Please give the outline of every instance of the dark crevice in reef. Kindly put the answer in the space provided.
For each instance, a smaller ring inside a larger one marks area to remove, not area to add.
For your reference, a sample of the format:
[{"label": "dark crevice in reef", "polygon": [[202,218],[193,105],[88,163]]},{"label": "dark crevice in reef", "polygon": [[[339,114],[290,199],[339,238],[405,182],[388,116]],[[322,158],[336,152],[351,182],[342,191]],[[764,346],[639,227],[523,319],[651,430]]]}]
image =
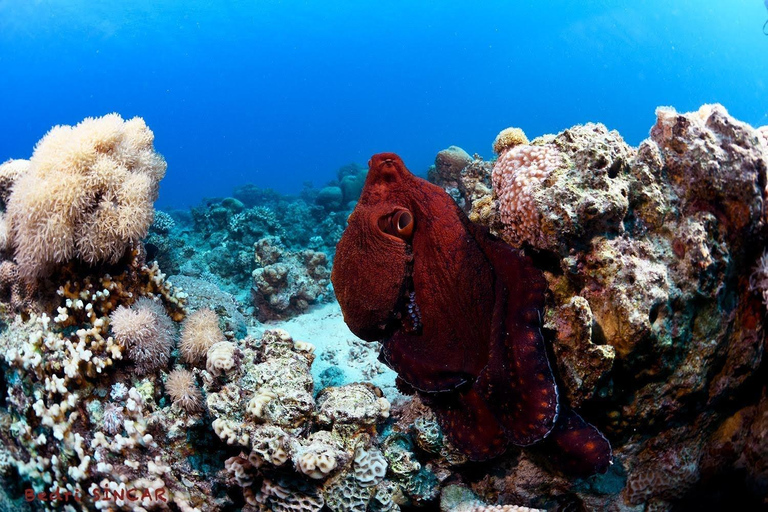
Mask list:
[{"label": "dark crevice in reef", "polygon": [[746,470],[733,470],[728,472],[720,473],[710,478],[703,479],[688,492],[682,499],[672,504],[671,512],[684,512],[693,511],[706,512],[710,511],[715,512],[726,510],[765,510],[765,504],[746,483]]},{"label": "dark crevice in reef", "polygon": [[530,249],[526,249],[526,254],[530,256],[535,266],[540,270],[559,276],[563,274],[561,263],[561,257],[556,253],[552,251],[541,251],[528,248]]}]

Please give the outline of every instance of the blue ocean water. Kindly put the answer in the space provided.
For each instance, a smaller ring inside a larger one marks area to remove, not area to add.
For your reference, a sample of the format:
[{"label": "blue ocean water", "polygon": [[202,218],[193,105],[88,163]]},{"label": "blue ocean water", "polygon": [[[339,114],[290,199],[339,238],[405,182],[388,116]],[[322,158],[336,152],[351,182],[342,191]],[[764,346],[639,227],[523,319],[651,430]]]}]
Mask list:
[{"label": "blue ocean water", "polygon": [[192,205],[205,196],[228,195],[236,184],[253,183],[287,193],[297,192],[307,180],[318,186],[336,177],[336,168],[351,162],[366,163],[371,153],[397,151],[413,171],[423,174],[439,150],[453,144],[490,158],[490,145],[499,129],[516,124],[533,137],[589,121],[601,121],[635,145],[647,135],[657,105],[671,105],[684,112],[709,102],[722,102],[735,117],[756,125],[768,124],[768,38],[762,31],[768,12],[760,0],[699,1],[681,0],[511,2],[507,0],[467,1],[306,1],[284,0],[184,1],[0,0],[0,160],[29,157],[34,145],[50,127],[116,111],[124,117],[144,116],[169,166],[158,203],[160,207]]}]

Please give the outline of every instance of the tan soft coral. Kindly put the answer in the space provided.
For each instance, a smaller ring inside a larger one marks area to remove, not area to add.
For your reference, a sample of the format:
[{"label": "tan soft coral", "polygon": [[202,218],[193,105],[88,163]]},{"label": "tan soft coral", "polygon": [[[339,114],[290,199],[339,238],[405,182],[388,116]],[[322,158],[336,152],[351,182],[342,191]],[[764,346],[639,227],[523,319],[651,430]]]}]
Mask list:
[{"label": "tan soft coral", "polygon": [[140,117],[125,121],[116,113],[99,118],[89,118],[74,126],[56,126],[38,143],[30,160],[29,169],[16,180],[8,202],[7,216],[10,221],[10,232],[20,273],[24,277],[38,277],[46,275],[54,264],[77,260],[91,264],[104,262],[113,263],[123,256],[129,246],[145,236],[153,217],[153,203],[157,196],[159,183],[165,173],[166,163],[153,148],[153,134]]}]

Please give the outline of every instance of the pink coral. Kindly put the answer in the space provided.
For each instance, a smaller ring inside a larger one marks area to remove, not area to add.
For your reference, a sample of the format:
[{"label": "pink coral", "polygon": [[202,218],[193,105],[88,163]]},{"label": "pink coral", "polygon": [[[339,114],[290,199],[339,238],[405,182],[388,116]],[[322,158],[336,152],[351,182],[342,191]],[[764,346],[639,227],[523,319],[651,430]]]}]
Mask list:
[{"label": "pink coral", "polygon": [[556,148],[549,146],[532,146],[523,144],[510,147],[502,151],[493,169],[492,176],[493,189],[499,201],[500,220],[506,227],[506,235],[515,245],[525,241],[534,242],[539,238],[541,216],[534,202],[534,194],[548,176],[562,164],[562,159]]}]

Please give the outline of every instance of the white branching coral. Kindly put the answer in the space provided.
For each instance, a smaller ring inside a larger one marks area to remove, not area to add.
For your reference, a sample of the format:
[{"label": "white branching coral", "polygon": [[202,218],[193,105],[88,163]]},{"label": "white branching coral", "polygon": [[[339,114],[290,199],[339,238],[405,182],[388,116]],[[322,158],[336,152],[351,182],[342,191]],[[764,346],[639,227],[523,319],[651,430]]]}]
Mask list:
[{"label": "white branching coral", "polygon": [[493,169],[492,176],[493,189],[498,198],[500,219],[506,227],[508,237],[513,243],[532,242],[539,238],[541,216],[534,203],[534,194],[550,174],[562,164],[561,156],[555,147],[544,146],[516,145],[502,151]]},{"label": "white branching coral", "polygon": [[128,358],[133,361],[139,373],[144,374],[163,368],[167,365],[174,342],[175,332],[174,324],[161,305],[148,298],[141,298],[129,308],[122,306],[118,307],[110,316],[110,324],[115,339],[122,345],[126,347]]},{"label": "white branching coral", "polygon": [[118,114],[110,114],[100,118],[88,118],[75,126],[56,126],[38,143],[29,162],[30,169],[19,176],[8,201],[7,210],[15,252],[22,276],[37,277],[45,275],[52,265],[76,259],[87,263],[116,262],[131,244],[136,243],[145,236],[153,218],[153,203],[157,196],[159,183],[166,171],[166,163],[153,147],[153,134],[142,119],[137,117],[125,122]]}]

